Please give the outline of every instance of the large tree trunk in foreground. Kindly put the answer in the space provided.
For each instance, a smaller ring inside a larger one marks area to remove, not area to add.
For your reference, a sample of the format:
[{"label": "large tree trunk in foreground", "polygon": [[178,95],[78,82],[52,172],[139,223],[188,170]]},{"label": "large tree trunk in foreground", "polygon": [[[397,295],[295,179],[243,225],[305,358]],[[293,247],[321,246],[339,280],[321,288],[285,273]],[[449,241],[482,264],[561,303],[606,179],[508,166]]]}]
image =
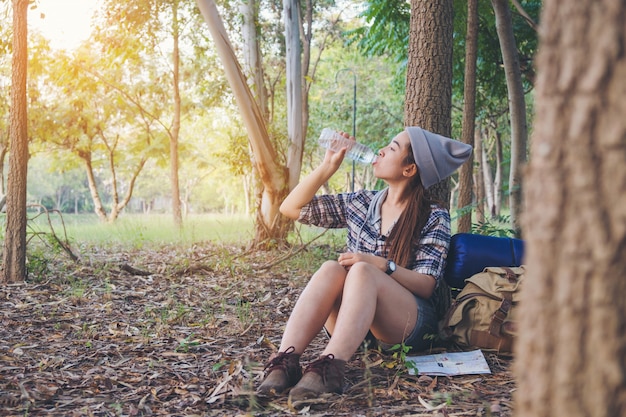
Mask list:
[{"label": "large tree trunk in foreground", "polygon": [[515,370],[518,383],[515,412],[517,416],[548,417],[561,416],[576,417],[580,416],[611,417],[626,415],[626,207],[626,55],[626,2],[618,0],[545,0],[541,23],[540,46],[537,62],[537,107],[530,165],[525,190],[527,208],[522,219],[528,249],[526,253],[527,279],[522,298]]},{"label": "large tree trunk in foreground", "polygon": [[21,281],[26,278],[26,206],[28,150],[27,113],[26,83],[27,79],[27,14],[28,0],[13,0],[13,45],[11,99],[10,120],[10,146],[8,183],[6,201],[6,224],[5,237],[3,246],[2,281],[6,283]]}]

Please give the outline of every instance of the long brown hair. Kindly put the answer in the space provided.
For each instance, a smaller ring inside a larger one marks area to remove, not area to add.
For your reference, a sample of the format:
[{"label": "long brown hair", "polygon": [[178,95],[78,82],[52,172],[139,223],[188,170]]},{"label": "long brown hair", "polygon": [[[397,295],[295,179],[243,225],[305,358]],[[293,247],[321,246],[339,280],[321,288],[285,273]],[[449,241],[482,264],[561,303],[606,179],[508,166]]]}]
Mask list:
[{"label": "long brown hair", "polygon": [[[422,184],[420,175],[418,171],[411,180],[409,186],[406,190],[405,197],[408,201],[406,206],[392,230],[388,238],[389,252],[389,259],[394,260],[399,266],[408,267],[412,259],[413,250],[418,243],[420,238],[421,232],[429,218],[433,201],[426,196],[425,190]],[[408,154],[403,161],[404,165],[415,164],[412,148],[410,144],[408,146]]]}]

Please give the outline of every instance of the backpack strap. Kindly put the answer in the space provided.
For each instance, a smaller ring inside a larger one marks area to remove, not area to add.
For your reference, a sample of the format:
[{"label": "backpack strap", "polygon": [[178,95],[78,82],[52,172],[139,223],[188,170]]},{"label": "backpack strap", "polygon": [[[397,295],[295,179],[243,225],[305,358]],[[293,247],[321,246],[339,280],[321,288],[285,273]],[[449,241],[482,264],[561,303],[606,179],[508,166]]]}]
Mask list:
[{"label": "backpack strap", "polygon": [[509,312],[513,304],[512,293],[510,292],[502,292],[502,301],[498,309],[492,314],[489,330],[489,334],[495,337],[501,337],[501,327]]},{"label": "backpack strap", "polygon": [[[501,337],[501,328],[511,309],[513,304],[512,292],[502,291],[502,301],[498,309],[493,314],[488,333],[496,337]],[[519,277],[510,267],[501,267],[505,272],[505,277],[509,282],[514,283],[518,281]]]},{"label": "backpack strap", "polygon": [[472,330],[470,334],[470,346],[479,346],[484,349],[488,349],[495,350],[499,352],[512,352],[513,346],[513,337],[506,335],[502,335],[501,337],[497,337],[490,334],[486,331],[476,330]]}]

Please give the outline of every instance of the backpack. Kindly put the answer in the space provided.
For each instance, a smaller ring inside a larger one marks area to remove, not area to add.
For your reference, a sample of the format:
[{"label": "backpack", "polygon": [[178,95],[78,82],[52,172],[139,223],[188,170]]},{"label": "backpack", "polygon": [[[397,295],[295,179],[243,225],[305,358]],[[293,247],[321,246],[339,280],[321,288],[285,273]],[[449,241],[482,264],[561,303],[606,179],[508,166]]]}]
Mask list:
[{"label": "backpack", "polygon": [[504,354],[512,353],[515,334],[515,308],[518,303],[525,270],[523,265],[519,267],[489,267],[465,280],[465,285],[448,310],[441,324],[440,334],[443,340],[451,342],[462,348],[478,348],[495,351]]}]

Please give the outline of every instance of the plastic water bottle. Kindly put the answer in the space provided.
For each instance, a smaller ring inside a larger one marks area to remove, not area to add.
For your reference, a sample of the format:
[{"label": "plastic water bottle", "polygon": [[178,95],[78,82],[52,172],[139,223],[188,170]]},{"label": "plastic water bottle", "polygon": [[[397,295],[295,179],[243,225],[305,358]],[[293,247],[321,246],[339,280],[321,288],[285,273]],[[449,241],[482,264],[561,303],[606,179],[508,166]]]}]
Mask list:
[{"label": "plastic water bottle", "polygon": [[350,139],[346,138],[334,130],[329,128],[324,128],[321,133],[320,137],[318,141],[320,146],[337,152],[346,146],[347,150],[345,156],[355,161],[363,163],[372,163],[377,157],[376,153],[367,146]]}]

